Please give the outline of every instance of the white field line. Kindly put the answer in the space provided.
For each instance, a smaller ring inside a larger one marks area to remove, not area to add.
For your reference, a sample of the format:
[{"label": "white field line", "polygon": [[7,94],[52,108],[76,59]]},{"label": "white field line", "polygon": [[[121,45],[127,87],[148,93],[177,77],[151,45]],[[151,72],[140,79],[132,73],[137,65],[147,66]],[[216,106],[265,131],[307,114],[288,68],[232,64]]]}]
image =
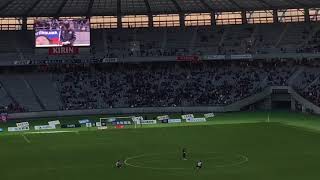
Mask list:
[{"label": "white field line", "polygon": [[32,142],[23,134],[22,135],[25,141],[29,144]]},{"label": "white field line", "polygon": [[38,132],[27,132],[24,134],[50,134],[65,133],[80,133],[77,131],[40,131]]},{"label": "white field line", "polygon": [[[132,164],[128,162],[129,160],[138,159],[142,157],[151,156],[155,156],[163,154],[173,154],[171,153],[154,153],[152,154],[143,154],[126,158],[124,162],[125,165],[130,166],[136,168],[148,169],[155,170],[182,170],[191,169],[189,168],[167,168],[153,167],[149,167],[142,165],[138,165]],[[243,164],[249,161],[249,159],[247,156],[240,154],[233,154],[237,157],[240,157],[241,159],[240,161],[232,162],[227,164],[221,165],[217,165],[213,168],[223,168],[227,167],[238,166]],[[213,154],[217,152],[207,152],[209,153],[204,153],[207,154]]]}]

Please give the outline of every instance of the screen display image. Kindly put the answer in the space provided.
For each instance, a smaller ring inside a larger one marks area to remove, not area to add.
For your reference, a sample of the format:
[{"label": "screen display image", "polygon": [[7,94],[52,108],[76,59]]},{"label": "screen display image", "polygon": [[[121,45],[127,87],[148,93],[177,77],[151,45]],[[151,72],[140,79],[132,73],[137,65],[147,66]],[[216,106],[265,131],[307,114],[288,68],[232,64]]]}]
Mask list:
[{"label": "screen display image", "polygon": [[35,47],[49,47],[72,46],[90,46],[90,24],[89,19],[53,19],[37,20],[35,23]]}]

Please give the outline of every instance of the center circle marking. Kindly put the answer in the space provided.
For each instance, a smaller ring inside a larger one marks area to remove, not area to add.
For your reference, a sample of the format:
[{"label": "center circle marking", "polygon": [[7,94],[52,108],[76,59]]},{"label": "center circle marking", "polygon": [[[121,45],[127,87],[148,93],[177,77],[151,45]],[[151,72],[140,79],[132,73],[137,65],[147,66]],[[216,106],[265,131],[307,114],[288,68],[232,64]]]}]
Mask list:
[{"label": "center circle marking", "polygon": [[[171,167],[173,168],[168,167],[164,168],[160,167],[152,167],[145,165],[143,165],[143,161],[138,162],[138,163],[142,163],[142,165],[129,161],[138,160],[147,157],[159,157],[159,155],[161,159],[161,155],[175,154],[179,154],[175,152],[171,152],[167,153],[158,153],[142,154],[130,157],[129,157],[124,161],[125,165],[136,168],[148,169],[155,170],[186,170],[194,168],[192,167],[188,168],[178,167]],[[213,166],[209,167],[209,169],[216,168],[220,168],[236,166],[243,164],[249,161],[249,159],[247,156],[240,154],[225,153],[213,152],[209,152],[205,153],[198,153],[196,154],[204,155],[208,155],[208,156],[205,160],[215,159],[228,156],[235,159],[239,159],[239,160],[228,163]],[[210,156],[210,154],[216,154],[216,156],[214,157]],[[155,159],[158,160],[162,160],[160,159]],[[149,162],[151,161],[146,161]]]}]

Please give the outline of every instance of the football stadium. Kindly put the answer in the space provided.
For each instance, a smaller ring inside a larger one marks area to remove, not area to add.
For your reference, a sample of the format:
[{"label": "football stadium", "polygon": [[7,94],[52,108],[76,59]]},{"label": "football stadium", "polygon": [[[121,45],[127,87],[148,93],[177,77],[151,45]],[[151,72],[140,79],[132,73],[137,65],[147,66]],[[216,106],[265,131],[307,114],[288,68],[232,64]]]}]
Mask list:
[{"label": "football stadium", "polygon": [[164,180],[314,180],[320,177],[320,0],[75,0],[0,0],[0,180],[98,180],[102,179],[119,180]]}]

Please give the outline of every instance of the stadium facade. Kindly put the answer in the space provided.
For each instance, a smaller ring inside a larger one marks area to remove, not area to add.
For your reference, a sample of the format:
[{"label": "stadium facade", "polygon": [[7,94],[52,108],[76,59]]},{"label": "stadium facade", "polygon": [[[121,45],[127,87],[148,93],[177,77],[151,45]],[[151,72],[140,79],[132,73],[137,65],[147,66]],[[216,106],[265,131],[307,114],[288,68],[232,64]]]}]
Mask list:
[{"label": "stadium facade", "polygon": [[28,1],[18,0],[5,0],[0,2],[1,30],[33,29],[34,19],[44,17],[86,17],[91,18],[92,28],[151,27],[180,26],[218,25],[235,24],[246,24],[288,22],[306,22],[319,20],[319,11],[320,3],[316,0],[306,0],[300,1],[296,0],[292,1],[288,0],[283,1],[267,0],[253,0],[251,1],[241,0],[149,0],[77,0],[73,1],[69,0],[32,0]]}]

